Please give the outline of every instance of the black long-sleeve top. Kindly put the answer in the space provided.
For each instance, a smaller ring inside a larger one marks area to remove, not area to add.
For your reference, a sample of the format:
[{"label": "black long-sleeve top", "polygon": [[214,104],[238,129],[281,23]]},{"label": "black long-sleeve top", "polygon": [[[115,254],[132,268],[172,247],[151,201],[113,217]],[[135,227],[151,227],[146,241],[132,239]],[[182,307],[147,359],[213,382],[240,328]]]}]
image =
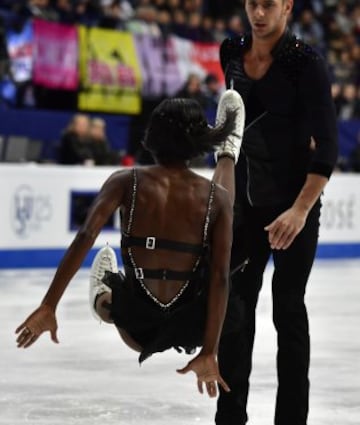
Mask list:
[{"label": "black long-sleeve top", "polygon": [[[273,61],[265,75],[260,80],[253,80],[246,75],[243,64],[244,55],[251,45],[251,33],[223,41],[220,50],[220,58],[226,81],[227,87],[233,85],[243,98],[246,111],[246,127],[240,157],[236,168],[237,198],[246,196],[251,205],[273,205],[294,200],[303,186],[308,173],[318,174],[329,178],[335,165],[337,157],[337,138],[336,115],[330,89],[330,84],[325,63],[321,57],[310,47],[298,39],[287,30],[272,51]],[[315,149],[310,148],[311,137],[315,142]]]}]

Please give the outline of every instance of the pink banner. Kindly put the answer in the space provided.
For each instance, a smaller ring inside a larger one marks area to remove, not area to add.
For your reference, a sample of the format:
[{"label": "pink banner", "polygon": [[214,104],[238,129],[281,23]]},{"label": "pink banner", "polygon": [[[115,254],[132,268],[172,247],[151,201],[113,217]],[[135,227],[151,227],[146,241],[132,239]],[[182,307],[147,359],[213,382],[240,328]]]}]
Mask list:
[{"label": "pink banner", "polygon": [[78,71],[78,36],[76,27],[59,24],[36,19],[34,22],[34,70],[33,79],[34,83],[49,88],[54,89],[77,90],[79,78]]}]

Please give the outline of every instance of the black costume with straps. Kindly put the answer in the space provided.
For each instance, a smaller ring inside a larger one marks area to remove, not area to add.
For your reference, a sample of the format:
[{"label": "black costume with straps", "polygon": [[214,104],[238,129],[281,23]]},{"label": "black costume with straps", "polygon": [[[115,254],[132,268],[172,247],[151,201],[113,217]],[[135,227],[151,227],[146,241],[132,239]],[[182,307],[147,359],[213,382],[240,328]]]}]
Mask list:
[{"label": "black costume with straps", "polygon": [[[202,244],[195,244],[158,238],[154,236],[136,237],[131,234],[136,201],[137,187],[137,172],[134,168],[133,175],[133,190],[130,211],[126,229],[123,233],[121,245],[125,271],[125,275],[107,272],[103,281],[112,289],[112,300],[111,315],[116,326],[127,331],[131,336],[143,349],[139,358],[140,363],[156,352],[161,352],[173,347],[179,351],[183,349],[188,353],[193,352],[195,348],[202,345],[207,313],[207,292],[209,281],[209,268],[208,229],[215,188],[215,184],[211,181],[207,212],[204,218],[203,237]],[[180,271],[165,269],[148,269],[140,267],[136,262],[132,252],[132,247],[143,247],[150,250],[162,249],[179,252],[192,253],[197,255],[193,268],[188,271]],[[165,304],[160,302],[144,283],[144,279],[164,279],[171,285],[171,280],[184,281],[184,283],[174,298]]]}]

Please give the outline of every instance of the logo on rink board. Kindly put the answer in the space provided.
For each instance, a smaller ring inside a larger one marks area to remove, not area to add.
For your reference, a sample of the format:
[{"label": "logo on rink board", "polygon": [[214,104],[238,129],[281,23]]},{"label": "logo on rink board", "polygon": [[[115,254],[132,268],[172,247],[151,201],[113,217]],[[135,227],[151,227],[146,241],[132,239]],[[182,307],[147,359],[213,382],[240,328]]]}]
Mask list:
[{"label": "logo on rink board", "polygon": [[340,197],[336,199],[327,199],[326,196],[323,205],[321,215],[321,226],[324,226],[327,230],[354,231],[357,226],[356,222],[357,204],[357,200],[356,196],[352,194],[348,194],[347,196]]},{"label": "logo on rink board", "polygon": [[12,206],[12,212],[11,212],[13,228],[17,235],[22,238],[27,238],[33,233],[41,230],[43,224],[51,219],[52,211],[51,199],[49,195],[44,195],[37,193],[28,185],[20,185],[14,192]]}]

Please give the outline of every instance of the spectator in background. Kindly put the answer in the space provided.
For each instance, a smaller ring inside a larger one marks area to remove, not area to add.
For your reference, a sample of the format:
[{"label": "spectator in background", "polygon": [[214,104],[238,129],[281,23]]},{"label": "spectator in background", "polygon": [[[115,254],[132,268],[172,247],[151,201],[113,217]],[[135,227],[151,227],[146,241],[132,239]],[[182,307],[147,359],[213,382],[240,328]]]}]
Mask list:
[{"label": "spectator in background", "polygon": [[206,97],[202,91],[201,86],[201,80],[199,76],[195,74],[190,74],[182,89],[178,91],[175,97],[186,98],[191,98],[197,100],[204,110],[206,109],[207,101]]},{"label": "spectator in background", "polygon": [[70,0],[56,0],[54,6],[53,6],[55,11],[57,15],[57,20],[58,20],[64,23],[73,24],[75,23],[76,17],[73,8],[72,1]]},{"label": "spectator in background", "polygon": [[153,3],[156,8],[156,9],[161,11],[164,10],[168,10],[167,3],[167,1],[165,0],[153,0]]},{"label": "spectator in background", "polygon": [[174,10],[179,10],[181,8],[181,4],[180,0],[167,0],[167,7],[169,11],[169,12],[173,13],[176,11]]},{"label": "spectator in background", "polygon": [[209,108],[216,108],[218,104],[219,99],[221,92],[221,84],[217,75],[210,73],[205,77],[204,84],[204,94],[207,101],[207,103],[206,107]]},{"label": "spectator in background", "polygon": [[338,25],[342,33],[346,34],[350,34],[352,30],[353,26],[352,21],[349,15],[346,2],[342,0],[343,1],[339,1],[336,10],[334,14],[334,19]]},{"label": "spectator in background", "polygon": [[101,13],[101,8],[99,2],[96,0],[79,0],[73,5],[74,9],[75,19],[77,23],[82,25],[89,26],[93,26],[97,25],[98,20]]},{"label": "spectator in background", "polygon": [[145,5],[137,7],[133,18],[126,22],[126,29],[131,33],[147,35],[155,37],[161,37],[161,31],[157,22],[157,9],[150,5]]},{"label": "spectator in background", "polygon": [[86,0],[79,0],[75,1],[69,0],[56,0],[52,2],[52,7],[56,15],[56,20],[62,23],[71,24],[80,24],[90,26],[97,25],[101,24],[99,18],[102,14],[100,5],[98,1]]},{"label": "spectator in background", "polygon": [[202,0],[183,0],[182,5],[183,8],[186,14],[190,15],[192,13],[196,12],[201,13],[202,9]]},{"label": "spectator in background", "polygon": [[329,20],[327,27],[326,35],[326,39],[327,47],[330,51],[339,52],[346,47],[344,41],[344,35],[336,21],[335,21],[332,16]]},{"label": "spectator in background", "polygon": [[172,18],[172,33],[180,37],[185,37],[187,31],[186,16],[183,10],[181,9],[176,9],[173,11]]},{"label": "spectator in background", "polygon": [[104,119],[99,118],[95,118],[91,120],[89,130],[89,135],[91,143],[91,147],[92,155],[95,165],[105,165],[118,164],[119,160],[118,155],[110,149],[106,134],[106,123]]},{"label": "spectator in background", "polygon": [[336,57],[335,63],[333,63],[333,72],[335,79],[338,83],[343,84],[354,83],[356,80],[356,66],[354,62],[351,57],[350,53],[347,49],[343,49],[340,54],[340,55]]},{"label": "spectator in background", "polygon": [[193,12],[189,14],[187,26],[188,26],[187,31],[187,38],[193,41],[203,41],[202,36],[202,30],[201,26],[202,18],[200,13],[198,12]]},{"label": "spectator in background", "polygon": [[313,13],[310,9],[304,9],[301,14],[299,21],[294,23],[292,26],[292,30],[296,36],[297,36],[301,39],[306,43],[324,53],[325,47],[324,32],[323,27],[320,23],[315,17]]},{"label": "spectator in background", "polygon": [[225,20],[221,18],[219,18],[215,20],[214,25],[213,35],[215,40],[216,41],[220,43],[227,37],[226,26]]},{"label": "spectator in background", "polygon": [[165,9],[158,11],[157,20],[157,22],[159,26],[163,39],[165,40],[171,35],[172,29],[172,17],[169,11]]},{"label": "spectator in background", "polygon": [[27,3],[27,9],[31,16],[47,20],[51,20],[54,21],[58,20],[58,16],[55,10],[51,7],[50,0],[29,0]]},{"label": "spectator in background", "polygon": [[214,25],[213,20],[210,16],[203,16],[201,24],[202,37],[202,41],[205,42],[213,42],[215,41],[213,33],[213,29]]},{"label": "spectator in background", "polygon": [[243,33],[245,29],[244,26],[243,21],[240,15],[241,14],[236,14],[232,16],[231,16],[228,21],[227,31],[228,37],[234,37],[239,35]]},{"label": "spectator in background", "polygon": [[342,88],[340,84],[336,82],[333,82],[331,86],[331,92],[333,101],[335,106],[337,118],[339,116],[340,106],[341,108],[342,96]]},{"label": "spectator in background", "polygon": [[343,88],[341,99],[339,107],[338,118],[341,120],[360,119],[360,100],[358,96],[357,89],[356,85],[352,83],[346,83]]},{"label": "spectator in background", "polygon": [[62,164],[73,165],[77,164],[90,165],[94,165],[94,160],[89,137],[90,122],[88,116],[84,114],[76,114],[72,119],[62,135],[60,144],[59,161]]},{"label": "spectator in background", "polygon": [[103,4],[103,14],[101,20],[100,18],[99,26],[105,28],[121,30],[125,30],[126,26],[126,21],[133,16],[134,12],[131,6],[127,1],[115,0],[109,0]]}]

